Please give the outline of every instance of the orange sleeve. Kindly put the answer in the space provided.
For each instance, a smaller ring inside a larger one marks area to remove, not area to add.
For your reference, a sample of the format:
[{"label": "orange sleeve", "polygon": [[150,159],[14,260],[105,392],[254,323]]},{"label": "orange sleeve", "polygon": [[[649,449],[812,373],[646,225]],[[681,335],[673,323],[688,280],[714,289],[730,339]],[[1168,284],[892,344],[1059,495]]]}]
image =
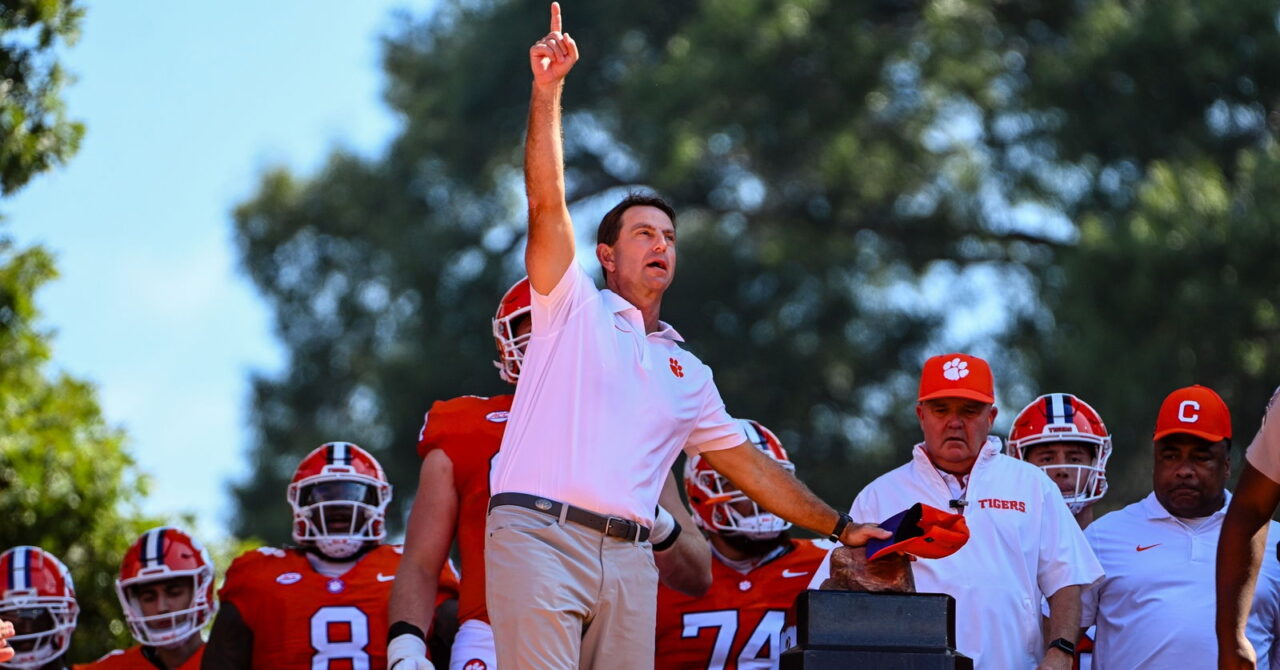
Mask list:
[{"label": "orange sleeve", "polygon": [[462,396],[448,400],[436,401],[425,415],[419,434],[417,453],[421,459],[431,450],[442,448],[450,442],[466,435],[472,427],[477,416],[491,399],[480,396]]},{"label": "orange sleeve", "polygon": [[455,599],[459,598],[460,577],[451,559],[447,559],[439,575],[437,595],[435,606],[438,607],[447,600],[451,599]]}]

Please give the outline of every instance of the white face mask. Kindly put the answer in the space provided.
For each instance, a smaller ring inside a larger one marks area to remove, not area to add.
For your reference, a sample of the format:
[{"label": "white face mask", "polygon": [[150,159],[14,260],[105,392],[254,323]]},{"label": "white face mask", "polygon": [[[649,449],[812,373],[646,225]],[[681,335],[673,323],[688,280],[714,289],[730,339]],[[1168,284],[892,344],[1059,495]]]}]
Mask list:
[{"label": "white face mask", "polygon": [[786,529],[790,527],[789,523],[770,513],[761,511],[757,514],[749,516],[740,516],[735,519],[735,528],[727,533],[741,536],[753,540],[767,540],[776,538]]},{"label": "white face mask", "polygon": [[353,555],[363,547],[365,540],[353,537],[328,537],[315,540],[315,544],[318,550],[327,557],[335,559],[347,558]]}]

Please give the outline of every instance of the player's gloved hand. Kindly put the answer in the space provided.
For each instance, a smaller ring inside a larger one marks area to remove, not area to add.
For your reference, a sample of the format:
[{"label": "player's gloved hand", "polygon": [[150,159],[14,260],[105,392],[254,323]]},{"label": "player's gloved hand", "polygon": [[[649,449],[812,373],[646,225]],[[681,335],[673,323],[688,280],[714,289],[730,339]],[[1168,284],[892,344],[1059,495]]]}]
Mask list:
[{"label": "player's gloved hand", "polygon": [[427,658],[427,647],[423,640],[412,634],[400,634],[390,641],[387,647],[387,670],[435,670],[433,664]]}]

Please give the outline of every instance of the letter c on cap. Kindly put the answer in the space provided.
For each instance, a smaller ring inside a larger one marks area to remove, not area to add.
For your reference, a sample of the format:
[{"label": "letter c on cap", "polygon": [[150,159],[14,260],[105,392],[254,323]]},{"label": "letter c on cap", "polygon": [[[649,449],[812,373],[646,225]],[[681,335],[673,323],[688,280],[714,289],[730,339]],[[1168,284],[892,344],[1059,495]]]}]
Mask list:
[{"label": "letter c on cap", "polygon": [[1197,401],[1191,400],[1185,400],[1180,403],[1178,414],[1178,418],[1181,422],[1188,423],[1192,423],[1197,422],[1200,417],[1199,413],[1188,413],[1188,409],[1196,411],[1200,410],[1200,405]]}]

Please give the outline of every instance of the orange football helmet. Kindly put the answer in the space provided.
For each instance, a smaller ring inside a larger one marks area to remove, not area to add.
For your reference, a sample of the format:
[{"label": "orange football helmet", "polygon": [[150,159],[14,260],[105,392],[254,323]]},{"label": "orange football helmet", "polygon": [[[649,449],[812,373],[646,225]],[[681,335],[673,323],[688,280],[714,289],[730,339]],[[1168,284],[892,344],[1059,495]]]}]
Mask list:
[{"label": "orange football helmet", "polygon": [[1111,437],[1100,416],[1090,405],[1072,394],[1054,393],[1041,396],[1032,402],[1017,415],[1010,433],[1007,447],[1009,455],[1026,461],[1031,447],[1048,443],[1082,443],[1091,447],[1093,454],[1089,464],[1057,464],[1040,466],[1051,477],[1066,472],[1072,485],[1063,490],[1064,498],[1074,514],[1078,513],[1087,505],[1100,499],[1107,490],[1105,467],[1112,451]]},{"label": "orange football helmet", "polygon": [[516,282],[504,295],[492,320],[493,333],[501,359],[493,363],[500,371],[500,375],[504,381],[515,384],[518,379],[525,349],[531,337],[531,332],[517,335],[515,331],[516,321],[531,312],[531,297],[529,279],[525,277]]},{"label": "orange football helmet", "polygon": [[[159,527],[147,531],[126,551],[116,583],[116,591],[132,635],[140,644],[156,647],[170,646],[182,643],[202,629],[216,611],[213,564],[203,546],[186,532],[174,527]],[[191,599],[185,606],[173,611],[150,615],[145,615],[137,587],[173,579],[190,579]]]},{"label": "orange football helmet", "polygon": [[[755,540],[772,539],[791,527],[791,523],[763,510],[727,479],[708,465],[700,455],[693,455],[686,460],[684,478],[688,499],[694,511],[695,522],[703,529],[728,535],[740,535]],[[790,472],[796,470],[780,441],[773,432],[754,420],[737,419],[739,424],[750,442]]]},{"label": "orange football helmet", "polygon": [[0,554],[0,583],[3,587],[0,597],[0,618],[13,623],[18,633],[7,640],[16,655],[0,666],[10,668],[38,668],[56,659],[67,651],[76,625],[79,609],[76,601],[73,580],[65,565],[50,553],[33,546],[17,546]]},{"label": "orange football helmet", "polygon": [[340,559],[352,556],[369,542],[379,542],[386,537],[385,508],[391,499],[392,489],[378,461],[361,447],[349,442],[329,442],[315,449],[301,461],[288,488],[287,497],[293,511],[293,540],[300,544],[314,544],[325,556]]}]

